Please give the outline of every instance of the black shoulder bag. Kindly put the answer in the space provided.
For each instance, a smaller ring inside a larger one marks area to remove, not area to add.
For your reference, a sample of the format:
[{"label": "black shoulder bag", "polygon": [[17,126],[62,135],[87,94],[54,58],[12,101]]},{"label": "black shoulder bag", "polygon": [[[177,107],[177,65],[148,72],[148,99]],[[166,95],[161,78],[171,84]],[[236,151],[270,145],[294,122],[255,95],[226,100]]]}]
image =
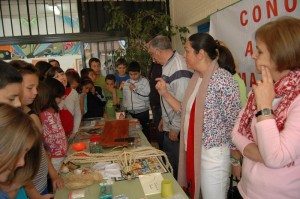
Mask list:
[{"label": "black shoulder bag", "polygon": [[230,184],[227,194],[227,199],[243,199],[239,192],[238,188],[236,187],[238,186],[233,186],[233,182],[236,181],[234,182],[238,182],[240,181],[236,178],[235,180],[232,174],[231,176],[230,179]]}]

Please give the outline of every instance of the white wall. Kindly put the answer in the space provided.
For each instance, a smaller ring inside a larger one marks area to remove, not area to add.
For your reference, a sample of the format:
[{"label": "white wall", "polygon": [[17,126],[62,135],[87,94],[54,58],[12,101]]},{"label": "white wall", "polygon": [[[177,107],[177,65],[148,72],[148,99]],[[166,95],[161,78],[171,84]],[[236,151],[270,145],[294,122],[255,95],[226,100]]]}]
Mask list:
[{"label": "white wall", "polygon": [[[241,0],[170,0],[170,14],[173,21],[172,22],[174,25],[185,26],[189,28],[190,34],[197,33],[197,26],[204,22],[209,21],[208,16],[213,13]],[[183,47],[178,37],[173,38],[173,47],[181,53],[183,53]]]}]

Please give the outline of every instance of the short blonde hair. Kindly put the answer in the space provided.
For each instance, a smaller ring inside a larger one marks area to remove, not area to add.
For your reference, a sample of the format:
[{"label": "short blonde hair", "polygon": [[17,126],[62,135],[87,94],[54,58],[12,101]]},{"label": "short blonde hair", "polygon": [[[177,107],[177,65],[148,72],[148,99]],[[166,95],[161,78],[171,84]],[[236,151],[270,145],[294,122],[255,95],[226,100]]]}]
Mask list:
[{"label": "short blonde hair", "polygon": [[266,44],[268,50],[270,54],[271,58],[277,66],[277,70],[280,72],[284,70],[291,70],[295,69],[300,68],[300,20],[292,17],[282,17],[278,19],[265,24],[258,29],[255,34],[255,38]]},{"label": "short blonde hair", "polygon": [[33,179],[39,168],[41,152],[41,136],[39,131],[30,117],[19,109],[13,107],[9,105],[0,103],[0,169],[0,173],[1,173],[10,168],[15,168],[16,165],[25,147],[26,143],[33,141],[33,145],[27,153],[24,158],[25,162],[24,166],[19,168],[10,176],[9,180],[17,183],[20,185],[22,185]]}]

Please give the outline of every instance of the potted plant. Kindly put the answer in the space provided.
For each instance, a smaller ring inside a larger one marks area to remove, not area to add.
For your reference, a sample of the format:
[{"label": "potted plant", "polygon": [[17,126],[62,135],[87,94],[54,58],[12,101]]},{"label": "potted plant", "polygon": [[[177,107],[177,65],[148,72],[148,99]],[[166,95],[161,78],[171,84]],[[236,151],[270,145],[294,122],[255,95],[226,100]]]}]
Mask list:
[{"label": "potted plant", "polygon": [[145,45],[148,40],[155,35],[159,34],[164,35],[171,37],[178,33],[183,44],[186,39],[185,35],[190,32],[187,27],[173,26],[170,24],[171,20],[170,16],[164,13],[153,10],[141,10],[135,13],[130,16],[125,14],[125,13],[119,6],[115,6],[111,1],[107,9],[111,15],[111,19],[106,25],[106,31],[121,31],[126,33],[127,39],[125,46],[125,49],[121,49],[115,50],[111,52],[112,59],[107,61],[114,65],[116,60],[121,57],[124,57],[128,63],[134,60],[139,62],[142,67],[142,73],[143,75],[147,74],[149,67],[152,61],[148,53]]}]

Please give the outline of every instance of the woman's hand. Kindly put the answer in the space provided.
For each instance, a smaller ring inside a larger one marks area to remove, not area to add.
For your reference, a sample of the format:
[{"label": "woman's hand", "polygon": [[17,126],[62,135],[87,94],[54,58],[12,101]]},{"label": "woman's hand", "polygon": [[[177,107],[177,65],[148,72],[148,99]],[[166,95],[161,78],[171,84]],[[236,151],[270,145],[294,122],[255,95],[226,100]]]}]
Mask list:
[{"label": "woman's hand", "polygon": [[241,162],[242,156],[240,152],[241,151],[235,150],[231,150],[231,158],[230,156],[231,161],[234,160],[236,160],[233,162],[238,162],[238,164],[233,164],[232,162],[231,166],[232,164],[232,172],[231,170],[232,175],[238,179],[239,181],[241,177],[241,174],[242,169]]},{"label": "woman's hand", "polygon": [[275,93],[273,79],[270,72],[269,68],[262,66],[261,70],[262,72],[262,80],[258,80],[256,85],[253,85],[253,89],[257,106],[257,110],[260,110],[264,108],[272,108],[272,104],[273,100],[275,97]]},{"label": "woman's hand", "polygon": [[232,175],[238,179],[239,181],[241,179],[241,175],[242,167],[239,163],[238,165],[232,165],[232,172],[231,170]]},{"label": "woman's hand", "polygon": [[252,160],[253,161],[264,163],[264,160],[263,160],[258,147],[255,143],[251,143],[249,144],[244,148],[243,155]]}]

